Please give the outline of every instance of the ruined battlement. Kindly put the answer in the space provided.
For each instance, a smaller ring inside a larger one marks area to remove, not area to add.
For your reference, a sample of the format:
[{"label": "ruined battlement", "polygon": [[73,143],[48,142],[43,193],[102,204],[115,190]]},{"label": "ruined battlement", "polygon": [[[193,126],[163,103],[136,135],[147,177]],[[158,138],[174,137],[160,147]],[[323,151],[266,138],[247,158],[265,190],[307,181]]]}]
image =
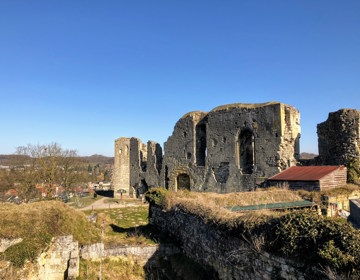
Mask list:
[{"label": "ruined battlement", "polygon": [[[274,175],[288,167],[296,164],[299,154],[300,124],[300,113],[295,107],[278,102],[270,102],[258,104],[246,104],[238,103],[220,106],[208,112],[197,111],[188,113],[181,117],[175,125],[173,133],[164,144],[164,157],[162,153],[160,145],[154,142],[148,142],[146,149],[138,138],[120,138],[115,141],[115,159],[114,182],[115,190],[122,188],[128,189],[131,196],[134,192],[140,193],[147,188],[153,186],[162,186],[168,189],[187,189],[195,191],[209,191],[223,193],[238,191],[245,191],[254,189],[256,184],[266,178]],[[120,151],[128,151],[129,154],[124,153]]]}]

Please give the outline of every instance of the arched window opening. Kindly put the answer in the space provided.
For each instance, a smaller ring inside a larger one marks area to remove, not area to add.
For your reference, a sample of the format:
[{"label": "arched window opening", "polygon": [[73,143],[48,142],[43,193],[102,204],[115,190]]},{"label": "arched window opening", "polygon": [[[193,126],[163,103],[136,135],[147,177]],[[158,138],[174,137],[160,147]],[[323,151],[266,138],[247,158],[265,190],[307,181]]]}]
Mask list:
[{"label": "arched window opening", "polygon": [[239,136],[238,143],[239,166],[243,174],[251,174],[253,173],[254,161],[254,137],[251,131],[249,130],[242,130]]},{"label": "arched window opening", "polygon": [[185,174],[179,174],[177,177],[177,190],[190,190],[190,179],[189,175]]},{"label": "arched window opening", "polygon": [[199,166],[205,166],[207,150],[206,135],[206,124],[198,124],[196,127],[196,164]]},{"label": "arched window opening", "polygon": [[169,181],[168,172],[169,174],[168,170],[168,167],[169,166],[165,165],[165,188],[168,189],[169,189]]}]

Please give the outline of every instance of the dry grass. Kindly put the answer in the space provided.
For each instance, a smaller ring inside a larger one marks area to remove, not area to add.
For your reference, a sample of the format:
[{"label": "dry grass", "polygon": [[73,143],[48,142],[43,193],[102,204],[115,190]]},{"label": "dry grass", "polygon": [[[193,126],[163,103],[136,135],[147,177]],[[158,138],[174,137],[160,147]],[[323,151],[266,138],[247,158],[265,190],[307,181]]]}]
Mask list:
[{"label": "dry grass", "polygon": [[[143,268],[143,264],[136,261],[131,258],[124,258],[119,257],[115,258],[107,258],[102,261],[102,280],[121,279],[136,280],[145,279],[145,273]],[[80,265],[80,274],[78,280],[99,280],[100,261],[81,260]]]},{"label": "dry grass", "polygon": [[52,236],[72,234],[76,240],[83,244],[93,243],[99,239],[99,230],[92,226],[87,220],[85,214],[65,205],[64,203],[57,201],[44,201],[35,203],[18,205],[12,204],[0,204],[0,213],[2,214],[0,218],[0,238],[25,238],[40,234],[41,233],[46,233]]},{"label": "dry grass", "polygon": [[167,210],[178,208],[191,213],[200,217],[206,222],[212,222],[218,224],[226,224],[231,225],[239,223],[240,220],[245,225],[253,226],[251,225],[262,223],[273,217],[277,217],[284,214],[268,210],[251,211],[240,213],[232,212],[224,207],[228,207],[237,205],[242,206],[255,204],[259,204],[294,201],[297,200],[301,200],[302,198],[294,192],[276,189],[276,190],[237,193],[221,194],[213,193],[197,193],[185,191],[173,192],[167,192],[165,197],[164,208]]},{"label": "dry grass", "polygon": [[5,238],[9,239],[22,237],[23,241],[8,248],[5,252],[0,254],[1,259],[8,260],[17,267],[22,267],[26,260],[34,261],[39,253],[45,249],[51,241],[52,237],[64,235],[73,235],[75,240],[79,241],[80,244],[88,244],[100,241],[100,230],[88,222],[85,214],[67,206],[63,203],[58,201],[45,201],[29,204],[16,205],[10,204],[1,204],[0,207],[1,214],[0,219],[0,238]]},{"label": "dry grass", "polygon": [[220,207],[243,206],[261,204],[267,204],[281,202],[286,202],[297,201],[302,200],[302,197],[296,192],[288,190],[273,188],[269,188],[271,189],[253,191],[251,192],[241,192],[224,194],[212,193],[199,193],[182,191],[176,193],[176,197],[179,198],[190,199],[198,201],[204,200],[209,203],[212,203]]},{"label": "dry grass", "polygon": [[332,189],[327,190],[323,191],[320,192],[321,195],[330,196],[344,195],[348,195],[354,192],[355,191],[360,191],[360,190],[359,186],[352,184],[347,184],[346,186]]}]

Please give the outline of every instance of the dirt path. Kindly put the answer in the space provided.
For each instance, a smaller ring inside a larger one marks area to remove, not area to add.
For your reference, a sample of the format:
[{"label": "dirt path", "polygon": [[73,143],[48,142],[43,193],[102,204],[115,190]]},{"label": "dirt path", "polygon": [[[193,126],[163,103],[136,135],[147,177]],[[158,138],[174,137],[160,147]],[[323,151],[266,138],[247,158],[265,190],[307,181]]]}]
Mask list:
[{"label": "dirt path", "polygon": [[110,199],[107,197],[102,197],[101,199],[97,200],[92,204],[88,206],[81,208],[77,209],[83,211],[87,210],[102,209],[111,209],[129,207],[137,207],[142,206],[146,207],[149,205],[147,204],[140,204],[136,201],[132,202],[126,201],[115,202],[111,202],[107,201]]}]

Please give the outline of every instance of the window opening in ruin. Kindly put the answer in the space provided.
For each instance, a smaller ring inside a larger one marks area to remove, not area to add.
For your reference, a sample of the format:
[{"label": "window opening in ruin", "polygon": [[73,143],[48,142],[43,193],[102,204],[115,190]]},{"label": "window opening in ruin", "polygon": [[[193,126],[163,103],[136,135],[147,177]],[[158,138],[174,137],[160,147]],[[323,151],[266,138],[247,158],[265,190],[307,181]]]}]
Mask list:
[{"label": "window opening in ruin", "polygon": [[168,170],[168,166],[165,165],[165,188],[168,189],[169,189],[169,183]]},{"label": "window opening in ruin", "polygon": [[156,144],[155,154],[156,160],[156,168],[159,176],[161,174],[162,164],[163,158],[161,146],[158,144]]},{"label": "window opening in ruin", "polygon": [[187,155],[187,159],[190,160],[192,155],[190,155],[192,154],[188,152]]},{"label": "window opening in ruin", "polygon": [[140,165],[142,172],[146,172],[147,168],[147,162],[145,157],[144,156],[142,151],[140,151]]},{"label": "window opening in ruin", "polygon": [[254,137],[251,131],[247,129],[241,131],[239,136],[238,143],[239,166],[242,171],[243,174],[251,174],[253,173],[254,161]]},{"label": "window opening in ruin", "polygon": [[206,125],[204,124],[200,124],[196,126],[196,164],[199,166],[205,166],[206,156],[207,152],[206,137]]},{"label": "window opening in ruin", "polygon": [[177,177],[177,190],[190,190],[190,178],[188,174],[179,174]]}]

